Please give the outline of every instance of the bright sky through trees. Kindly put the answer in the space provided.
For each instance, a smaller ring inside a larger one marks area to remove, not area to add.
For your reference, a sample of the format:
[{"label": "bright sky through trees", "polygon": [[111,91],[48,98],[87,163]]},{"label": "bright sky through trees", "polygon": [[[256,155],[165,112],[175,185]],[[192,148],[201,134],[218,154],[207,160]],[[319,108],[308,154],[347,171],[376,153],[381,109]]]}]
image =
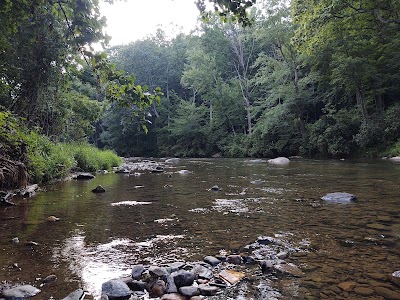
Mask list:
[{"label": "bright sky through trees", "polygon": [[101,3],[101,12],[107,19],[107,24],[106,33],[112,37],[110,45],[128,44],[129,42],[141,39],[156,32],[157,28],[163,29],[169,37],[173,36],[180,32],[188,33],[195,27],[199,13],[193,0],[128,0],[126,1],[117,1],[113,4]]}]

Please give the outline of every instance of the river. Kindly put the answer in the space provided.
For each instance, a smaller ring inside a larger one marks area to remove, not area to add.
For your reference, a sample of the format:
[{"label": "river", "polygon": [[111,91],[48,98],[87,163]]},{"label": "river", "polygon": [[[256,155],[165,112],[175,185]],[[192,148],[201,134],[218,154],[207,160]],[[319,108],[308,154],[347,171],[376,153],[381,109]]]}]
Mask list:
[{"label": "river", "polygon": [[[39,286],[40,279],[54,273],[57,277],[56,281],[42,287],[42,293],[31,299],[61,299],[78,287],[83,287],[97,298],[101,283],[109,279],[129,275],[131,266],[138,263],[153,264],[183,260],[188,261],[201,260],[204,256],[222,253],[240,253],[245,245],[251,244],[260,236],[278,237],[294,247],[307,247],[305,256],[294,257],[292,261],[306,272],[305,278],[265,278],[264,284],[272,284],[278,299],[317,299],[322,298],[385,299],[375,293],[367,296],[341,290],[337,286],[342,282],[354,282],[371,291],[380,282],[392,291],[397,289],[387,281],[387,275],[400,269],[399,255],[400,221],[400,163],[379,160],[361,161],[344,161],[292,160],[288,166],[273,166],[263,161],[244,159],[181,159],[179,163],[167,165],[163,173],[139,172],[141,174],[98,174],[95,179],[84,181],[71,180],[52,185],[32,198],[19,200],[16,207],[0,207],[0,280],[3,287],[23,283]],[[319,198],[330,192],[348,192],[357,196],[357,201],[348,204],[326,203]],[[101,184],[107,192],[96,195],[90,191]],[[61,219],[56,222],[47,222],[46,218],[53,215]],[[252,299],[258,297],[249,292],[240,299]],[[215,184],[222,190],[217,192],[209,191]],[[189,174],[179,174],[179,170],[188,170]],[[11,242],[17,236],[20,243]],[[26,244],[32,241],[38,245]]]}]

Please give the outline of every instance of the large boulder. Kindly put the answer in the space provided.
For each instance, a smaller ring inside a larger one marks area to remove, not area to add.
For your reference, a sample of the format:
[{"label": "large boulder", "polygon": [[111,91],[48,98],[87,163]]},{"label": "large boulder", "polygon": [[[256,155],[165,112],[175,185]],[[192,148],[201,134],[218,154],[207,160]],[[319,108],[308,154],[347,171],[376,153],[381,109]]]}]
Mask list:
[{"label": "large boulder", "polygon": [[131,291],[127,284],[121,280],[110,280],[102,284],[102,294],[103,294],[107,295],[110,300],[116,299],[121,300],[125,299],[129,299],[131,295]]},{"label": "large boulder", "polygon": [[322,200],[335,203],[349,203],[356,200],[357,199],[355,195],[349,193],[343,192],[336,192],[332,193],[329,193],[322,197],[321,198]]},{"label": "large boulder", "polygon": [[270,159],[267,161],[269,164],[278,165],[287,165],[291,162],[290,161],[288,158],[284,157],[276,157],[278,158]]}]

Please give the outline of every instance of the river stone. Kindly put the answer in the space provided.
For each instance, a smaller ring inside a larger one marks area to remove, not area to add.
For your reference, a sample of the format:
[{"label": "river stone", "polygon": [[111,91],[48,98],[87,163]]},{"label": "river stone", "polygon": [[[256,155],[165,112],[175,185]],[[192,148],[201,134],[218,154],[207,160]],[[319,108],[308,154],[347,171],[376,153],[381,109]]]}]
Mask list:
[{"label": "river stone", "polygon": [[91,190],[93,191],[91,192],[96,193],[103,193],[107,191],[100,185],[95,188]]},{"label": "river stone", "polygon": [[343,291],[348,292],[352,291],[357,285],[357,283],[356,282],[348,281],[346,282],[342,282],[338,284],[338,287],[342,289]]},{"label": "river stone", "polygon": [[184,286],[179,288],[180,293],[187,297],[197,296],[200,295],[200,291],[199,291],[198,287],[192,286]]},{"label": "river stone", "polygon": [[396,271],[391,274],[391,278],[392,282],[399,286],[400,286],[400,271]]},{"label": "river stone", "polygon": [[93,174],[89,173],[78,173],[75,178],[79,180],[86,180],[95,178],[95,176]]},{"label": "river stone", "polygon": [[131,275],[133,279],[140,279],[145,269],[143,265],[141,264],[137,264],[139,265],[134,265],[132,268]]},{"label": "river stone", "polygon": [[272,271],[274,267],[273,261],[269,260],[264,260],[266,261],[261,261],[260,264],[261,268],[263,273],[268,273],[272,272]]},{"label": "river stone", "polygon": [[215,185],[209,189],[212,191],[220,191],[221,189],[219,186]]},{"label": "river stone", "polygon": [[30,285],[21,285],[23,286],[19,286],[6,290],[3,291],[2,294],[3,297],[12,299],[27,298],[32,297],[36,295],[42,291]]},{"label": "river stone", "polygon": [[239,265],[242,264],[243,261],[241,256],[239,255],[229,255],[227,258],[227,262],[231,264]]},{"label": "river stone", "polygon": [[102,293],[106,295],[107,295],[110,300],[116,299],[121,300],[125,299],[129,299],[131,295],[131,291],[126,283],[120,280],[111,280],[102,284]]},{"label": "river stone", "polygon": [[170,158],[168,159],[167,160],[166,158],[165,163],[173,163],[171,164],[176,163],[177,163],[181,160],[178,158]]},{"label": "river stone", "polygon": [[166,294],[161,297],[161,300],[186,300],[186,297],[180,294],[176,293],[168,293],[170,294]]},{"label": "river stone", "polygon": [[397,156],[389,158],[389,160],[396,162],[400,162],[400,156]]},{"label": "river stone", "polygon": [[211,256],[206,256],[205,258],[204,256],[204,261],[212,266],[215,266],[221,263],[221,259],[220,261],[218,258]]},{"label": "river stone", "polygon": [[79,289],[75,291],[69,294],[69,295],[62,299],[63,300],[82,300],[85,295],[85,292],[81,289]]},{"label": "river stone", "polygon": [[290,161],[288,158],[284,157],[278,157],[276,158],[267,160],[267,161],[269,164],[278,165],[287,165],[291,162]]},{"label": "river stone", "polygon": [[133,280],[128,282],[127,283],[128,287],[133,291],[144,291],[147,285],[147,283],[143,281],[139,280]]},{"label": "river stone", "polygon": [[154,277],[160,277],[169,275],[168,271],[163,267],[154,266],[150,266],[149,270],[148,270],[151,276]]},{"label": "river stone", "polygon": [[217,275],[221,278],[230,284],[233,285],[241,281],[245,276],[245,274],[244,273],[232,270],[223,270]]},{"label": "river stone", "polygon": [[364,287],[358,287],[354,288],[353,292],[358,295],[365,296],[370,296],[374,294],[374,290],[370,288]]},{"label": "river stone", "polygon": [[171,274],[173,276],[176,287],[179,288],[185,286],[191,286],[193,283],[195,279],[195,274],[191,272],[182,270],[180,270]]},{"label": "river stone", "polygon": [[185,262],[175,262],[168,264],[168,267],[170,267],[172,272],[178,271],[178,270],[183,268],[186,264]]},{"label": "river stone", "polygon": [[289,275],[297,277],[301,277],[305,275],[297,266],[291,263],[286,263],[288,264],[280,264],[274,265],[274,269],[279,272],[283,274]]},{"label": "river stone", "polygon": [[388,300],[400,300],[400,293],[389,289],[384,287],[375,287],[374,289],[377,294],[383,297]]},{"label": "river stone", "polygon": [[204,284],[200,284],[198,287],[201,295],[206,296],[213,296],[220,290],[217,287]]},{"label": "river stone", "polygon": [[355,196],[352,194],[344,192],[336,192],[332,193],[329,193],[322,197],[321,198],[322,200],[335,203],[348,203],[356,200],[356,196]]},{"label": "river stone", "polygon": [[178,291],[178,290],[174,281],[174,279],[172,275],[169,275],[165,277],[166,287],[167,285],[166,293],[177,293]]},{"label": "river stone", "polygon": [[149,289],[149,293],[151,297],[160,297],[165,294],[165,293],[167,289],[165,282],[162,280],[157,280],[151,284]]},{"label": "river stone", "polygon": [[198,278],[204,279],[208,279],[208,280],[212,279],[213,275],[212,271],[209,269],[205,267],[198,264],[196,264],[193,269],[192,272],[198,276]]},{"label": "river stone", "polygon": [[178,174],[182,175],[186,175],[190,173],[190,171],[186,170],[181,170],[177,172]]}]

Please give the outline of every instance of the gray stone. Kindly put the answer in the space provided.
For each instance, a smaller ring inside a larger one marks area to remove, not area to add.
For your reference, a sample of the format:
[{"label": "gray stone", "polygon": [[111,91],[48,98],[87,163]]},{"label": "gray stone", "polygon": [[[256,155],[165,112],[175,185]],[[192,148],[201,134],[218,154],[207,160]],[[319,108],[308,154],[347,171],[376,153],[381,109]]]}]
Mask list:
[{"label": "gray stone", "polygon": [[305,275],[297,266],[291,263],[287,263],[289,264],[280,264],[274,265],[274,267],[273,268],[280,273],[284,274],[285,275],[289,275],[297,277],[301,277]]},{"label": "gray stone", "polygon": [[197,296],[200,295],[200,291],[199,291],[198,287],[192,286],[184,286],[179,289],[180,293],[187,297]]},{"label": "gray stone", "polygon": [[95,176],[93,174],[89,173],[78,173],[75,178],[75,179],[82,180],[86,180],[95,178]]},{"label": "gray stone", "polygon": [[120,280],[111,280],[102,284],[102,293],[108,296],[109,299],[112,300],[116,298],[121,298],[117,300],[128,299],[129,299],[131,295],[131,291],[126,283]]},{"label": "gray stone", "polygon": [[191,272],[182,270],[170,274],[173,276],[173,277],[175,284],[178,288],[185,286],[191,286],[193,283],[195,279],[195,274]]},{"label": "gray stone", "polygon": [[204,261],[212,266],[215,266],[221,263],[221,261],[215,257],[211,256],[206,256],[204,259]]},{"label": "gray stone", "polygon": [[193,269],[192,272],[198,276],[198,278],[207,279],[209,280],[212,279],[213,275],[212,271],[209,269],[205,267],[198,264],[196,264]]},{"label": "gray stone", "polygon": [[131,275],[133,279],[140,279],[145,269],[143,265],[141,264],[137,265],[134,265],[132,268]]},{"label": "gray stone", "polygon": [[156,281],[150,284],[149,293],[151,297],[160,297],[164,295],[167,289],[165,282],[162,280],[156,280]]},{"label": "gray stone", "polygon": [[175,283],[174,279],[172,275],[169,275],[165,277],[165,281],[167,286],[166,293],[177,293],[178,291],[178,290]]},{"label": "gray stone", "polygon": [[201,295],[206,296],[214,296],[219,290],[219,288],[215,286],[206,285],[204,284],[200,284],[198,287]]},{"label": "gray stone", "polygon": [[147,285],[147,283],[143,281],[139,280],[131,280],[133,281],[127,282],[128,287],[133,291],[144,291]]},{"label": "gray stone", "polygon": [[239,255],[229,255],[227,258],[227,262],[231,264],[239,265],[242,264],[243,261],[241,256]]},{"label": "gray stone", "polygon": [[336,192],[332,193],[329,193],[322,197],[321,198],[322,200],[335,203],[348,203],[356,200],[356,196],[355,196],[352,194],[344,192]]},{"label": "gray stone", "polygon": [[154,277],[160,277],[169,275],[168,271],[163,267],[154,266],[150,266],[149,270],[148,270],[151,276]]},{"label": "gray stone", "polygon": [[6,290],[3,291],[2,294],[3,297],[12,299],[17,298],[27,298],[32,297],[36,295],[42,291],[30,285],[22,285]]},{"label": "gray stone", "polygon": [[63,300],[82,300],[84,298],[85,294],[85,292],[81,289],[79,289],[75,291],[69,294],[69,295],[62,299]]},{"label": "gray stone", "polygon": [[178,158],[168,158],[170,159],[166,159],[165,162],[166,163],[171,163],[172,164],[177,163],[181,160]]}]

